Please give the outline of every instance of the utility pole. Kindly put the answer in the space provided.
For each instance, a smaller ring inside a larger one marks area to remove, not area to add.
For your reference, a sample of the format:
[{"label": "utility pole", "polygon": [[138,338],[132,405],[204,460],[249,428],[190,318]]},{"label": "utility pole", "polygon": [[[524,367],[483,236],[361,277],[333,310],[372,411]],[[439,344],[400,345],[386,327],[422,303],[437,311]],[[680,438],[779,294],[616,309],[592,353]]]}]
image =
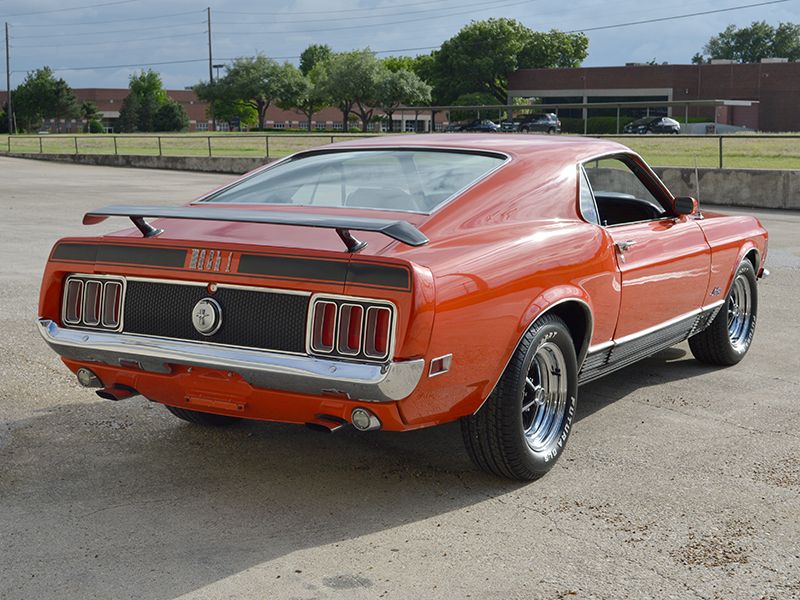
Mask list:
[{"label": "utility pole", "polygon": [[12,104],[10,82],[10,67],[9,44],[8,24],[6,21],[5,26],[6,56],[7,78],[7,102],[8,132],[10,136],[13,132],[12,125]]},{"label": "utility pole", "polygon": [[[210,6],[207,9],[208,35],[209,57],[209,67],[210,87],[213,88],[215,84],[214,82],[213,71],[212,45],[211,34],[211,17]],[[211,113],[212,121],[211,130],[216,132],[215,109],[215,102],[212,95],[211,104]]]}]

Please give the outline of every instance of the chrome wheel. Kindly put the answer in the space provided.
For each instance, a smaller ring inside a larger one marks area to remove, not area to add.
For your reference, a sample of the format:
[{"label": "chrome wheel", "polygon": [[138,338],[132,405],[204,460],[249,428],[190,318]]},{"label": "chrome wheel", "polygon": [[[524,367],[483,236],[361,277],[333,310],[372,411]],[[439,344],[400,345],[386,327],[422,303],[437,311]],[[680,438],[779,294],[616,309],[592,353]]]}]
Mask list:
[{"label": "chrome wheel", "polygon": [[530,448],[536,452],[540,452],[550,446],[560,433],[568,398],[567,368],[564,356],[559,347],[551,342],[546,342],[537,349],[525,381],[525,389],[522,401],[522,423],[526,440]]},{"label": "chrome wheel", "polygon": [[749,282],[743,274],[739,274],[734,281],[727,304],[727,323],[730,342],[734,349],[741,351],[749,342],[752,327],[753,291]]},{"label": "chrome wheel", "polygon": [[725,365],[729,366],[738,363],[746,354],[752,342],[756,325],[758,299],[757,294],[757,280],[753,264],[748,260],[744,260],[737,270],[723,306],[711,323],[688,340],[691,351],[697,359],[708,364]]},{"label": "chrome wheel", "polygon": [[461,419],[462,433],[466,449],[472,461],[480,468],[490,473],[515,479],[534,480],[548,472],[564,451],[575,416],[577,401],[578,370],[575,349],[569,328],[558,316],[546,314],[533,324],[520,341],[503,374],[492,392],[478,411]]}]

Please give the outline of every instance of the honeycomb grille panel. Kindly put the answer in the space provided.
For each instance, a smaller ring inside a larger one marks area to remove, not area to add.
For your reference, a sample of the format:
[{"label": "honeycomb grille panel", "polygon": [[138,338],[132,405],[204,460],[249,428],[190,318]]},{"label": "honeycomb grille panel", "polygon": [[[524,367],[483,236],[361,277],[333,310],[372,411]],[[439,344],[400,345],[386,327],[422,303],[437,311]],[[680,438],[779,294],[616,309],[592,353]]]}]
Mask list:
[{"label": "honeycomb grille panel", "polygon": [[[253,290],[232,289],[221,287],[212,296],[204,286],[179,285],[154,282],[128,281],[124,306],[124,332],[182,340],[211,342],[228,345],[286,352],[305,353],[305,332],[309,299],[305,296]],[[210,296],[222,307],[222,326],[213,336],[205,336],[196,331],[192,323],[192,311],[197,301]]]}]

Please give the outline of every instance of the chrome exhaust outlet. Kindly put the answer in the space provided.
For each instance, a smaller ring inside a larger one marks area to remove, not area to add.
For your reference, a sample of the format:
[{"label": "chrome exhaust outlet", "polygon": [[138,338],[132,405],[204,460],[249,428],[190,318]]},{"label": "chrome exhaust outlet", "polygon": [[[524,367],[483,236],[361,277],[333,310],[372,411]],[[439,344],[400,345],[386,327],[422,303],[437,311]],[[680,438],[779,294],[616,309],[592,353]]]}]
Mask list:
[{"label": "chrome exhaust outlet", "polygon": [[125,387],[125,388],[115,386],[96,391],[96,394],[100,397],[107,400],[116,401],[122,400],[126,398],[138,395],[139,393],[132,388]]},{"label": "chrome exhaust outlet", "polygon": [[346,420],[330,415],[319,414],[311,421],[305,423],[306,426],[315,431],[326,433],[331,433],[339,429],[346,424]]},{"label": "chrome exhaust outlet", "polygon": [[357,407],[351,413],[351,421],[355,428],[362,432],[371,431],[376,431],[382,429],[382,424],[379,418],[373,413],[365,408]]}]

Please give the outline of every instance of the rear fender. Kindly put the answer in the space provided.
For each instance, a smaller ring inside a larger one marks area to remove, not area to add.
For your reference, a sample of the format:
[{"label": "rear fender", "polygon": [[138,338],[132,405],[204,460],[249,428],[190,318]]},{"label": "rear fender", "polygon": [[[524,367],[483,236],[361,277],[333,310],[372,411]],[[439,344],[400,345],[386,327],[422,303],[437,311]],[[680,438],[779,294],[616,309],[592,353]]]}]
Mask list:
[{"label": "rear fender", "polygon": [[531,302],[520,320],[518,332],[519,339],[541,318],[546,314],[554,314],[560,317],[567,325],[572,335],[579,367],[581,365],[588,350],[594,327],[593,318],[590,299],[585,291],[575,285],[562,285],[547,290]]}]

